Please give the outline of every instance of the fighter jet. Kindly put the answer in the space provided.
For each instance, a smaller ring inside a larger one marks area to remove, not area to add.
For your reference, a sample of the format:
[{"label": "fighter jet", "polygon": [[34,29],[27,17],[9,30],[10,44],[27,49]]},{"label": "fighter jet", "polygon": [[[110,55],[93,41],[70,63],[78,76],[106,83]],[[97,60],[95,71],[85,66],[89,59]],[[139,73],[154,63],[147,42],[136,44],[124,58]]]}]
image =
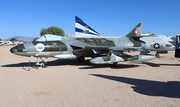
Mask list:
[{"label": "fighter jet", "polygon": [[148,37],[142,37],[140,40],[144,41],[146,44],[146,48],[145,46],[144,51],[141,52],[144,53],[145,53],[149,51],[156,51],[156,55],[155,53],[156,57],[158,57],[159,59],[160,55],[158,54],[167,54],[169,50],[170,51],[174,51],[175,50],[175,46],[173,44],[166,40],[161,39],[157,37],[154,37],[150,36]]},{"label": "fighter jet", "polygon": [[[141,48],[142,50],[141,49],[141,54],[146,54],[151,52],[149,51],[156,51],[156,52],[155,56],[159,58],[160,56],[159,54],[169,53],[167,52],[170,51],[175,50],[175,46],[171,43],[167,41],[156,37],[157,36],[153,33],[149,33],[147,34],[140,34],[137,39],[140,41],[145,43],[145,46]],[[75,31],[76,37],[89,37],[91,36],[99,38],[99,37],[103,37],[103,35],[102,35],[97,31],[90,26],[77,16],[75,16]],[[131,37],[131,39],[132,43],[135,39],[132,39]],[[104,38],[108,38],[106,37],[104,36]],[[137,33],[136,30],[135,33]]]},{"label": "fighter jet", "polygon": [[[113,67],[119,62],[129,61],[133,62],[137,62],[151,60],[155,58],[157,58],[153,55],[148,54],[146,55],[133,55],[135,56],[129,55],[124,53],[125,50],[138,50],[145,47],[146,46],[145,42],[141,41],[140,38],[141,31],[142,27],[142,23],[138,23],[136,27],[130,31],[126,36],[120,37],[105,37],[101,36],[91,37],[65,37],[54,35],[45,35],[31,42],[21,44],[10,49],[10,52],[17,55],[32,57],[32,56],[37,57],[37,61],[36,65],[39,66],[44,67],[48,64],[42,60],[43,57],[47,58],[48,57],[52,57],[62,59],[78,59],[79,62],[83,62],[85,57],[93,57],[90,61],[91,63],[96,64],[108,64],[112,67]],[[89,26],[85,26],[87,27],[81,30],[81,31],[85,32],[88,34],[92,34],[91,30],[94,32],[92,29],[86,31],[86,28],[90,29],[89,28]]]},{"label": "fighter jet", "polygon": [[176,37],[176,43],[175,47],[176,45],[175,53],[174,57],[179,58],[180,58],[180,34],[177,34]]}]

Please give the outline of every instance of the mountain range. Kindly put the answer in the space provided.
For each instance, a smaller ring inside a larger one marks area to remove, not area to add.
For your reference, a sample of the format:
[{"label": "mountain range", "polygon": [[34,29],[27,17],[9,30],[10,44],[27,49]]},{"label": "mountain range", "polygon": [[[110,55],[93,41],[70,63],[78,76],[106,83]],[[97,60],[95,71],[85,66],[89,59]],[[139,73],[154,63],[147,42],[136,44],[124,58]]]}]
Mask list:
[{"label": "mountain range", "polygon": [[5,41],[9,41],[10,39],[14,38],[19,41],[28,42],[30,42],[34,40],[35,38],[36,37],[32,37],[20,36],[16,36],[9,38],[5,39]]}]

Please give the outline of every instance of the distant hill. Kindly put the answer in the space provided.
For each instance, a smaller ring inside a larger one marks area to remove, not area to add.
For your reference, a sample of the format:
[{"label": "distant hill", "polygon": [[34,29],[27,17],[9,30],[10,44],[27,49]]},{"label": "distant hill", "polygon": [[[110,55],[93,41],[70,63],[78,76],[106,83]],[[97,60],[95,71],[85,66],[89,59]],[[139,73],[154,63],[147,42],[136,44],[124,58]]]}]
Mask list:
[{"label": "distant hill", "polygon": [[21,36],[15,36],[10,38],[4,39],[7,41],[13,38],[17,39],[19,41],[28,42],[33,41],[35,37],[31,37]]}]

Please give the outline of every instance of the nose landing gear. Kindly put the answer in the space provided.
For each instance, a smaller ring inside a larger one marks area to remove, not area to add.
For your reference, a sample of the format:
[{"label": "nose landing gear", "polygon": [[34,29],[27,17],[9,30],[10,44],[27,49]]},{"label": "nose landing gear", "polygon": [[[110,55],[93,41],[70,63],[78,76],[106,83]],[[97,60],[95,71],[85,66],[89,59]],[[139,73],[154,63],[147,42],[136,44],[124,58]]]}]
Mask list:
[{"label": "nose landing gear", "polygon": [[158,58],[160,58],[160,56],[158,52],[156,52],[155,56]]},{"label": "nose landing gear", "polygon": [[37,61],[36,65],[37,69],[38,67],[47,68],[47,64],[41,57],[37,57]]}]

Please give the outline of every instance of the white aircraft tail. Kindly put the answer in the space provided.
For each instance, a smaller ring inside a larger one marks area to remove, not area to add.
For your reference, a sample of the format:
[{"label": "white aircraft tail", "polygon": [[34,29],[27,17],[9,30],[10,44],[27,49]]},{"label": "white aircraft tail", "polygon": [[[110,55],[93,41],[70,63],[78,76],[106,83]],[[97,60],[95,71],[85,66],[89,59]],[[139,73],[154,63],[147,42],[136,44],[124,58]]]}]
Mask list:
[{"label": "white aircraft tail", "polygon": [[79,17],[75,16],[75,36],[78,37],[90,37],[97,36],[101,37],[102,35],[95,30],[87,24],[81,19]]}]

